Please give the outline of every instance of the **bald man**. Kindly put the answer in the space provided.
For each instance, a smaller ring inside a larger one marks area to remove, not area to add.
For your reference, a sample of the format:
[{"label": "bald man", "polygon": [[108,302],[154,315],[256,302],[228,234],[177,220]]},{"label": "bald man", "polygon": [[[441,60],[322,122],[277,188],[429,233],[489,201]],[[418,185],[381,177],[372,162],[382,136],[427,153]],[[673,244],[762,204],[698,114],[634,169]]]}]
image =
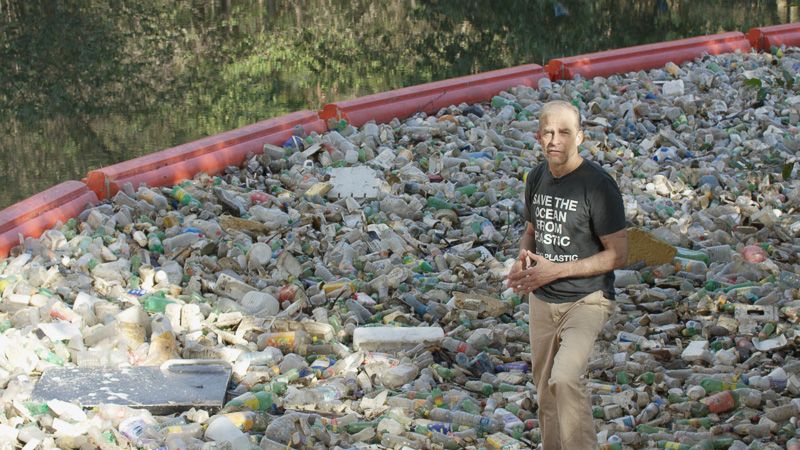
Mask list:
[{"label": "bald man", "polygon": [[617,183],[600,166],[581,157],[577,148],[583,140],[579,110],[569,102],[553,101],[541,107],[538,137],[545,159],[528,174],[525,193],[525,217],[527,228],[521,239],[519,255],[507,278],[508,285],[521,295],[529,294],[531,352],[533,381],[537,388],[542,446],[544,450],[570,450],[597,449],[597,441],[589,395],[583,378],[594,343],[605,323],[615,310],[614,270],[627,264],[628,245],[623,202]]}]

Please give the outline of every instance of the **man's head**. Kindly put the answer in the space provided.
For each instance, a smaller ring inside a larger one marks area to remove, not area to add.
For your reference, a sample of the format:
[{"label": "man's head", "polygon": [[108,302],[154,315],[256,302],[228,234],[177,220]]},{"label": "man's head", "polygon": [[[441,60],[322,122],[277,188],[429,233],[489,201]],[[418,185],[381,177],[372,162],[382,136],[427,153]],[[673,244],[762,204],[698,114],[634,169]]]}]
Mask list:
[{"label": "man's head", "polygon": [[549,164],[551,173],[558,178],[565,175],[578,167],[583,160],[578,154],[578,146],[583,142],[583,133],[580,129],[580,114],[577,108],[570,103],[563,101],[553,101],[546,104],[541,108],[537,138],[541,144],[543,153]]}]

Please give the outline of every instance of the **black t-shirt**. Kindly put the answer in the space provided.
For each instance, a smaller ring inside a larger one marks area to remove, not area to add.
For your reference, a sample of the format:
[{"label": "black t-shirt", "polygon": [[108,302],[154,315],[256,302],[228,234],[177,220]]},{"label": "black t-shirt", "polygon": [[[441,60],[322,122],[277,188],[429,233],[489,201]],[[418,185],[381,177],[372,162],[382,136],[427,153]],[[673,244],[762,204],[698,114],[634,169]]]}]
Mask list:
[{"label": "black t-shirt", "polygon": [[[617,184],[612,177],[594,162],[584,160],[577,169],[560,178],[554,178],[546,161],[539,164],[528,174],[525,193],[525,220],[532,223],[536,231],[536,253],[554,262],[560,263],[586,258],[605,250],[599,237],[617,232],[626,227],[623,200]],[[592,277],[562,278],[537,289],[533,292],[539,299],[552,303],[562,303],[575,301],[601,289],[607,299],[614,300],[614,271]]]}]

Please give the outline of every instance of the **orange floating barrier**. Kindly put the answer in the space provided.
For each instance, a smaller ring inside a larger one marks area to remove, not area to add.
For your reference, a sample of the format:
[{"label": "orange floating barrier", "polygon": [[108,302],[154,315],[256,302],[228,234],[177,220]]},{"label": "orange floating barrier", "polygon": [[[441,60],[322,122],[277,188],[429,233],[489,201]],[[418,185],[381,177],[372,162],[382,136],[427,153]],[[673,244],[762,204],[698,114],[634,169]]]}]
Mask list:
[{"label": "orange floating barrier", "polygon": [[759,51],[763,50],[769,52],[772,47],[780,47],[781,45],[792,46],[796,46],[800,45],[800,23],[791,23],[789,24],[752,28],[747,35],[752,47]]},{"label": "orange floating barrier", "polygon": [[192,177],[201,171],[214,175],[222,172],[226,166],[240,164],[248,152],[259,154],[263,152],[263,143],[280,145],[293,135],[292,129],[296,126],[302,126],[306,132],[314,131],[321,133],[325,131],[324,122],[320,120],[316,112],[308,110],[303,110],[263,121],[201,139],[90,172],[87,176],[87,185],[101,199],[112,198],[125,182],[131,182],[136,189],[141,181],[150,186],[176,185],[180,180]]},{"label": "orange floating barrier", "polygon": [[344,119],[356,128],[373,119],[377,123],[385,123],[394,118],[406,118],[417,112],[430,113],[451,105],[456,105],[463,102],[472,103],[488,100],[501,91],[517,85],[536,86],[539,79],[547,77],[542,67],[535,64],[529,64],[462,77],[429,83],[327,104],[319,114],[320,118],[326,121],[330,119]]},{"label": "orange floating barrier", "polygon": [[634,71],[654,69],[665,66],[667,62],[673,62],[677,64],[699,57],[704,53],[712,54],[731,53],[739,50],[746,52],[750,50],[750,43],[742,32],[729,32],[719,34],[664,42],[631,47],[570,57],[553,59],[545,66],[545,70],[549,73],[551,80],[572,79],[576,74],[588,79],[599,76],[608,76],[614,74],[622,74]]},{"label": "orange floating barrier", "polygon": [[81,213],[87,204],[98,204],[98,199],[94,192],[90,191],[85,183],[77,181],[66,181],[0,211],[0,258],[6,258],[13,247],[20,244],[20,236],[38,238],[45,231],[51,228],[59,221],[65,222]]}]

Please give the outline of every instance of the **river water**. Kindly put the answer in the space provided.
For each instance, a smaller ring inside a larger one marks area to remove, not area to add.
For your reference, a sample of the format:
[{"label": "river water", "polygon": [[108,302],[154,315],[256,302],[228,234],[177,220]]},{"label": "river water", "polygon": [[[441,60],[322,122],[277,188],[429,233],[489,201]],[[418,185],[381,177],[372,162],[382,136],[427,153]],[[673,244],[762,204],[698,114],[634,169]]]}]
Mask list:
[{"label": "river water", "polygon": [[460,76],[529,63],[544,64],[552,58],[677,39],[798,21],[798,8],[787,6],[787,1],[687,0],[508,1],[461,0],[439,1],[408,0],[360,1],[326,0],[285,1],[273,0],[150,0],[129,3],[118,0],[49,0],[38,2],[0,0],[0,210],[65,180],[80,180],[88,171],[300,109],[319,110],[325,103]]}]

